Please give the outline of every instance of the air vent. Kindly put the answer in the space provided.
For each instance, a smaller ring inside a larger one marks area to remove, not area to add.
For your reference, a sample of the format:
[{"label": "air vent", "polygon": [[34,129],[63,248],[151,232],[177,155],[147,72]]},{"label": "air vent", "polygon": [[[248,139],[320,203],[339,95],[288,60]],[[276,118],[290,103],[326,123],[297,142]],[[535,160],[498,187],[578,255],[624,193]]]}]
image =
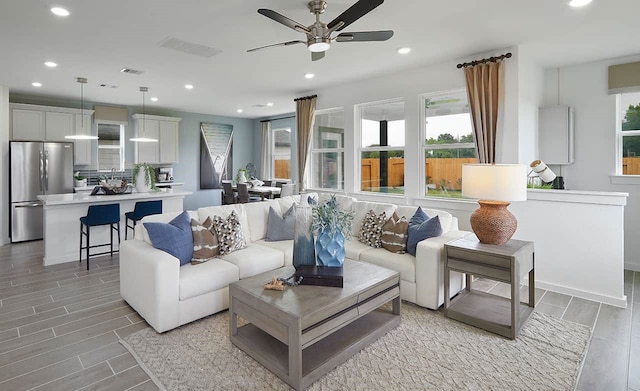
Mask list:
[{"label": "air vent", "polygon": [[209,58],[221,52],[222,51],[211,47],[181,40],[174,37],[167,37],[158,44],[162,47],[193,55],[202,57]]},{"label": "air vent", "polygon": [[99,87],[105,88],[109,88],[114,89],[119,87],[115,85],[113,85],[108,84],[102,83],[98,85],[100,86]]},{"label": "air vent", "polygon": [[139,75],[143,73],[143,71],[125,67],[120,70],[121,73],[132,74]]},{"label": "air vent", "polygon": [[265,104],[255,104],[253,105],[252,106],[252,107],[261,108],[267,107],[267,105]]}]

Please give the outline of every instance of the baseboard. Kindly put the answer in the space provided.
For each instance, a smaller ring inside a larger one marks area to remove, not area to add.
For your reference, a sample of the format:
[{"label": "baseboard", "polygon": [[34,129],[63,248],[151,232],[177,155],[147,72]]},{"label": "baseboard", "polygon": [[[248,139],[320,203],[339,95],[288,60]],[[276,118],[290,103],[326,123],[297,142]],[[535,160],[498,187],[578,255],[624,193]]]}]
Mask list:
[{"label": "baseboard", "polygon": [[600,302],[622,308],[627,308],[627,296],[622,294],[622,297],[614,297],[576,289],[540,281],[535,282],[537,288],[548,290],[573,296],[589,300]]},{"label": "baseboard", "polygon": [[624,269],[633,271],[640,272],[640,264],[624,262]]}]

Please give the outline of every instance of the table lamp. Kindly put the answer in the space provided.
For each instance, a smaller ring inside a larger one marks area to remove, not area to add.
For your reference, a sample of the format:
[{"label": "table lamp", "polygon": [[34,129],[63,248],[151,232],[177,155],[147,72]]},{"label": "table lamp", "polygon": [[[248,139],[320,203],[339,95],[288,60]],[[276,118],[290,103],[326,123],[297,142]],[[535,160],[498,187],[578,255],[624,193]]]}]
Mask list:
[{"label": "table lamp", "polygon": [[514,215],[507,209],[511,201],[523,201],[527,199],[527,169],[526,165],[510,164],[462,164],[462,196],[479,199],[479,207],[470,217],[471,228],[482,243],[498,245],[506,243],[515,233],[517,226],[517,221]]}]

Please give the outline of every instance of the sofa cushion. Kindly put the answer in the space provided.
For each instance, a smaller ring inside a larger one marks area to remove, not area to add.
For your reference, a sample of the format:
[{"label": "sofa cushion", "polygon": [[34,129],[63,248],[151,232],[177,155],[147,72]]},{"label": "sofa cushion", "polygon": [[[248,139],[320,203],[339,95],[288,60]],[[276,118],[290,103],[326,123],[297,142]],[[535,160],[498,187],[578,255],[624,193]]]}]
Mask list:
[{"label": "sofa cushion", "polygon": [[193,255],[191,260],[191,264],[195,264],[205,262],[219,255],[217,235],[215,231],[212,219],[209,217],[201,224],[194,219],[191,219],[191,225],[193,240]]},{"label": "sofa cushion", "polygon": [[406,252],[406,247],[408,232],[408,228],[409,224],[405,216],[399,217],[395,211],[393,216],[386,221],[382,227],[381,246],[388,251],[401,254]]},{"label": "sofa cushion", "polygon": [[345,241],[345,254],[346,258],[355,260],[359,260],[360,254],[364,251],[371,249],[371,247],[354,239]]},{"label": "sofa cushion", "polygon": [[384,211],[377,215],[372,209],[365,216],[361,224],[361,228],[359,232],[358,239],[361,242],[375,248],[381,248],[381,243],[382,228],[388,217]]},{"label": "sofa cushion", "polygon": [[258,274],[276,269],[284,266],[284,253],[279,250],[251,243],[243,249],[229,254],[221,255],[220,258],[233,264],[239,268],[239,275],[240,279],[250,277]]},{"label": "sofa cushion", "polygon": [[279,197],[276,201],[280,206],[280,210],[281,214],[283,214],[293,206],[300,203],[300,195],[296,195],[292,196],[287,196],[280,198]]},{"label": "sofa cushion", "polygon": [[369,248],[368,250],[361,253],[360,256],[360,260],[367,262],[399,272],[401,279],[410,282],[415,282],[415,266],[416,258],[408,253],[402,254],[391,253],[384,249],[373,249]]},{"label": "sofa cushion", "polygon": [[239,219],[235,211],[232,211],[230,215],[226,219],[219,216],[214,216],[213,223],[218,239],[218,248],[220,255],[228,254],[246,247],[246,242]]},{"label": "sofa cushion", "polygon": [[339,208],[344,211],[353,211],[354,204],[357,200],[353,197],[348,196],[340,194],[330,193],[318,193],[318,199],[319,203],[321,203],[329,200],[333,194],[335,196],[336,202]]},{"label": "sofa cushion", "polygon": [[419,206],[418,209],[409,222],[409,226],[407,242],[407,252],[412,255],[416,256],[416,249],[418,242],[432,237],[436,237],[442,235],[443,231],[440,224],[439,216],[435,216],[430,218],[424,213]]},{"label": "sofa cushion", "polygon": [[293,240],[294,236],[294,230],[296,219],[295,210],[295,206],[293,206],[282,215],[272,207],[269,208],[269,213],[267,225],[266,241],[272,241]]},{"label": "sofa cushion", "polygon": [[284,266],[288,266],[292,265],[293,251],[293,240],[273,241],[260,240],[254,243],[255,244],[275,249],[284,252]]},{"label": "sofa cushion", "polygon": [[238,281],[239,277],[239,271],[238,267],[230,263],[220,259],[213,259],[205,263],[199,264],[188,264],[180,268],[179,287],[179,299],[184,300],[226,287],[233,282]]},{"label": "sofa cushion", "polygon": [[152,246],[166,252],[177,258],[180,262],[180,265],[185,265],[191,261],[193,253],[193,240],[189,215],[186,211],[180,214],[168,223],[143,223],[148,233]]},{"label": "sofa cushion", "polygon": [[[440,223],[444,233],[452,229],[452,225],[453,217],[451,213],[441,210],[420,207],[429,217],[439,216]],[[400,217],[404,216],[409,220],[415,213],[418,207],[414,206],[398,206],[396,212]]]},{"label": "sofa cushion", "polygon": [[243,204],[243,208],[246,212],[248,226],[249,228],[250,236],[245,238],[250,242],[254,242],[265,238],[268,226],[268,217],[270,208],[272,207],[277,211],[279,215],[282,215],[278,201],[274,200],[269,200],[262,202],[254,202]]},{"label": "sofa cushion", "polygon": [[[244,206],[246,204],[235,204],[231,205],[225,205],[201,208],[197,210],[198,216],[198,221],[205,221],[207,217],[211,217],[213,221],[215,216],[219,216],[225,219],[233,212],[235,211],[239,219],[242,229],[244,238],[248,241],[251,236],[247,214],[247,211]],[[265,222],[268,211],[268,207],[265,211]]]},{"label": "sofa cushion", "polygon": [[372,210],[377,214],[385,212],[386,216],[391,216],[396,209],[396,205],[383,203],[366,202],[362,201],[358,201],[353,204],[354,217],[352,225],[352,235],[357,238],[361,229],[363,220],[369,211]]}]

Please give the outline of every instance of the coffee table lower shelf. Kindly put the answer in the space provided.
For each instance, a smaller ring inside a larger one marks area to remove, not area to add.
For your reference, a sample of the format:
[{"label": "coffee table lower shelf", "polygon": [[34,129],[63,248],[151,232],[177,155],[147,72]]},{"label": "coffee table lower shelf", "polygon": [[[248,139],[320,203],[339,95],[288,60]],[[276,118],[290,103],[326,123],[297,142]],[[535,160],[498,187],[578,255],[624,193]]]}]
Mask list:
[{"label": "coffee table lower shelf", "polygon": [[[385,310],[378,309],[367,314],[302,350],[302,389],[306,388],[329,371],[350,358],[356,353],[376,340],[400,324],[400,316]],[[233,343],[279,377],[284,378],[288,377],[289,350],[288,346],[252,324],[247,324],[237,329],[237,334],[231,337]]]}]

